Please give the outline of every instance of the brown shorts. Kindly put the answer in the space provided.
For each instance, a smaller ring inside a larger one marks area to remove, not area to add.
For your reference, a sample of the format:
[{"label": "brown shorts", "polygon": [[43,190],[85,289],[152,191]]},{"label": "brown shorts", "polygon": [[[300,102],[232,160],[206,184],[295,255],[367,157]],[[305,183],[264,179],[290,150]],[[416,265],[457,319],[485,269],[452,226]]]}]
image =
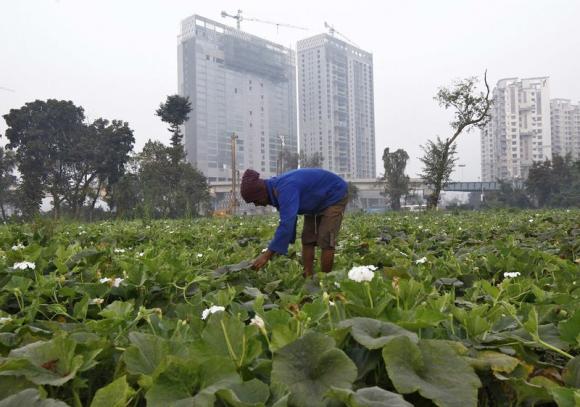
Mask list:
[{"label": "brown shorts", "polygon": [[301,239],[303,245],[317,245],[322,249],[334,249],[341,224],[344,212],[348,202],[348,198],[346,195],[343,199],[331,206],[323,210],[320,214],[314,215],[304,215],[304,225]]}]

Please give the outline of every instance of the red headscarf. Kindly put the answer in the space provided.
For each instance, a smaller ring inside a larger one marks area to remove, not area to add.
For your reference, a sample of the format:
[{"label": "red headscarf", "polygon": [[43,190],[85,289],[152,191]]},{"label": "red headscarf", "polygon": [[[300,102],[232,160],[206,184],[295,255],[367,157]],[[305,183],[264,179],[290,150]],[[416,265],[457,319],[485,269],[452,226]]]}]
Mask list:
[{"label": "red headscarf", "polygon": [[260,179],[260,174],[252,169],[247,169],[244,173],[242,177],[241,188],[240,192],[243,199],[248,203],[259,201],[268,201],[268,194],[266,186],[264,180]]}]

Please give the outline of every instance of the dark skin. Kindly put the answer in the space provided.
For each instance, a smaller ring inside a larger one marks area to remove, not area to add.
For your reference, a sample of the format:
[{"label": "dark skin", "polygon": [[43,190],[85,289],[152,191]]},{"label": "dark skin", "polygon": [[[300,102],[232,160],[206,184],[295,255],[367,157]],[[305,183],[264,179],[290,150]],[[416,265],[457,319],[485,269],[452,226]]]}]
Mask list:
[{"label": "dark skin", "polygon": [[[315,245],[303,245],[302,250],[302,255],[304,270],[304,276],[308,277],[313,275],[313,270],[315,255]],[[334,256],[334,249],[321,249],[321,270],[325,273],[332,271]],[[253,261],[252,268],[255,270],[259,270],[265,266],[271,258],[277,254],[269,249],[267,249]],[[262,197],[252,202],[257,206],[266,206],[271,204],[265,185],[262,185],[263,191]]]}]

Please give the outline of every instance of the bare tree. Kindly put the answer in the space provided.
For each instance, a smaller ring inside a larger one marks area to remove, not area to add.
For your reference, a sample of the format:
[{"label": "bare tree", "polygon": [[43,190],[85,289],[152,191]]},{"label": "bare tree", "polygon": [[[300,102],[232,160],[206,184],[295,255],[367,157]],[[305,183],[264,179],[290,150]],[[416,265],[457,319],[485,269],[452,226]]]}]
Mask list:
[{"label": "bare tree", "polygon": [[406,164],[409,157],[407,153],[403,149],[399,149],[394,152],[390,152],[389,148],[385,148],[383,155],[384,172],[384,178],[386,182],[385,188],[385,192],[388,196],[390,205],[393,210],[401,210],[400,200],[401,196],[407,194],[409,189],[409,177],[405,173]]},{"label": "bare tree", "polygon": [[489,121],[489,111],[492,101],[489,97],[490,89],[487,80],[487,71],[484,72],[484,82],[486,91],[477,93],[477,76],[458,81],[449,88],[443,87],[439,89],[434,99],[438,101],[439,105],[447,109],[452,108],[454,112],[454,119],[450,124],[454,132],[452,136],[444,140],[437,139],[436,143],[429,141],[427,146],[423,148],[425,155],[420,160],[426,165],[421,176],[432,188],[432,192],[428,198],[428,208],[433,209],[437,207],[441,191],[447,183],[455,162],[455,143],[460,134],[464,131],[468,132],[473,128],[483,128]]}]

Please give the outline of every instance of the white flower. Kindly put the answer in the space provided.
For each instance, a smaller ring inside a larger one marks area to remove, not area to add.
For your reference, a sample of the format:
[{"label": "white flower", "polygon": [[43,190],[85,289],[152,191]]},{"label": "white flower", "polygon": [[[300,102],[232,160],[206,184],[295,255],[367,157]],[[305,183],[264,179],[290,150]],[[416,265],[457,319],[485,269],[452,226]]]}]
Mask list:
[{"label": "white flower", "polygon": [[329,301],[329,305],[331,306],[335,306],[335,302],[333,301]]},{"label": "white flower", "polygon": [[24,261],[22,262],[14,263],[12,267],[14,268],[12,269],[18,269],[22,270],[29,269],[35,270],[36,266],[34,262],[30,262]]},{"label": "white flower", "polygon": [[254,325],[258,327],[258,328],[262,330],[265,329],[265,323],[263,319],[258,315],[257,314],[251,319],[250,324],[250,325]]},{"label": "white flower", "polygon": [[427,262],[427,258],[425,257],[423,257],[415,261],[416,264],[423,264]]},{"label": "white flower", "polygon": [[376,270],[376,266],[370,265],[368,266],[363,266],[353,267],[348,273],[348,279],[359,282],[370,281],[374,278],[374,270]]},{"label": "white flower", "polygon": [[341,286],[339,282],[334,282],[334,286],[337,288],[340,288]]},{"label": "white flower", "polygon": [[115,248],[114,251],[114,253],[125,253],[125,249],[121,249]]},{"label": "white flower", "polygon": [[108,277],[103,277],[105,278],[100,278],[99,281],[101,283],[108,283],[112,281],[112,279]]},{"label": "white flower", "polygon": [[530,218],[529,221],[529,223],[533,223],[534,221],[534,220]]},{"label": "white flower", "polygon": [[120,285],[124,280],[125,279],[119,278],[115,278],[112,283],[112,286],[115,287],[119,287]]},{"label": "white flower", "polygon": [[138,253],[139,258],[140,257],[143,257],[145,253],[143,252],[142,252]]},{"label": "white flower", "polygon": [[505,272],[504,274],[504,278],[514,278],[520,276],[521,273],[519,272]]},{"label": "white flower", "polygon": [[225,307],[221,306],[211,306],[210,308],[206,308],[202,313],[202,320],[208,319],[207,318],[208,316],[217,312],[221,312],[225,311]]},{"label": "white flower", "polygon": [[25,247],[22,243],[18,243],[17,245],[12,246],[11,250],[16,251],[24,249]]},{"label": "white flower", "polygon": [[199,258],[203,257],[203,254],[201,253],[197,253],[197,257]]},{"label": "white flower", "polygon": [[94,298],[89,301],[89,304],[96,305],[101,305],[104,301],[104,299],[100,298]]},{"label": "white flower", "polygon": [[0,317],[0,325],[3,325],[8,323],[12,321],[12,318],[10,317]]}]

